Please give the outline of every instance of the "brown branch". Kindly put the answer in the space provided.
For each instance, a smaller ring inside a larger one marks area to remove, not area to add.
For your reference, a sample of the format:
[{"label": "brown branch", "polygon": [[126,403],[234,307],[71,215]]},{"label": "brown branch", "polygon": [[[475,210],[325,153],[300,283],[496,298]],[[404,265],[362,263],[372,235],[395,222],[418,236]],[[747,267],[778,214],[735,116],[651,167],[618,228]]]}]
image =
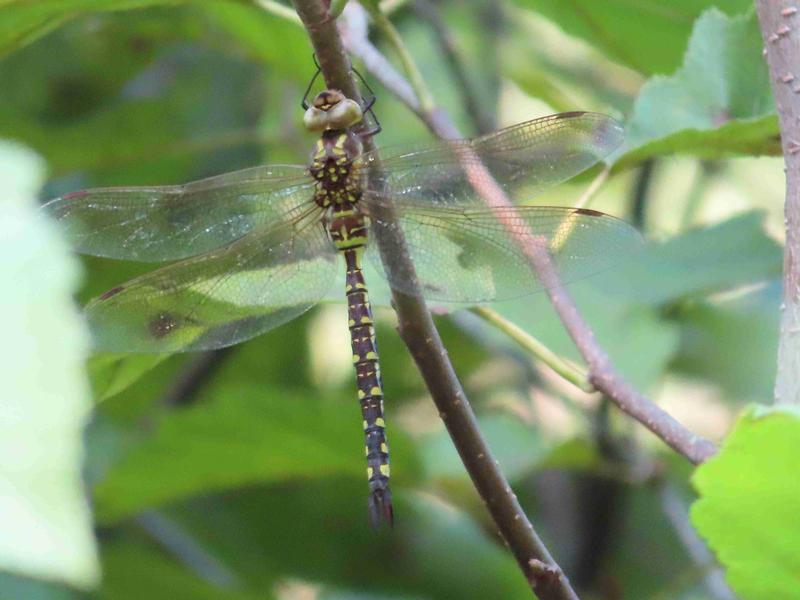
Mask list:
[{"label": "brown branch", "polygon": [[784,255],[783,296],[778,356],[777,374],[774,392],[776,403],[800,404],[800,314],[800,11],[797,6],[784,1],[772,0],[758,0],[756,4],[775,101],[779,118],[786,177],[785,219],[786,239]]},{"label": "brown branch", "polygon": [[[542,599],[577,599],[567,579],[535,532],[478,429],[477,421],[454,371],[425,303],[421,298],[393,291],[393,301],[398,317],[400,334],[412,354],[458,452],[475,486],[485,503],[502,536],[510,548],[534,592]],[[351,77],[349,62],[345,55],[337,29],[327,18],[325,7],[320,0],[294,0],[295,7],[309,34],[327,85],[342,90],[347,96],[359,101],[360,97]],[[391,270],[404,272],[415,282],[414,270],[402,237],[397,227],[394,235],[382,235],[378,241],[383,259],[392,263]],[[369,151],[375,148],[372,139],[364,139],[364,150]]]},{"label": "brown branch", "polygon": [[[522,236],[510,228],[509,234],[516,238],[524,249],[533,268],[546,288],[549,298],[566,329],[587,364],[590,382],[599,391],[603,392],[623,411],[641,423],[676,451],[696,465],[716,453],[716,446],[710,441],[690,431],[630,385],[614,367],[609,357],[596,340],[591,329],[580,313],[569,293],[561,283],[545,245],[530,243],[530,236]],[[443,139],[461,138],[460,133],[446,112],[438,108],[424,113],[416,99],[409,99],[409,86],[394,69],[381,69],[372,73],[392,92],[423,120],[432,133]],[[506,207],[513,205],[487,171],[474,156],[466,156],[465,166],[473,186],[489,206]],[[351,52],[363,60],[366,66],[381,64],[380,53],[358,29],[345,36]]]}]

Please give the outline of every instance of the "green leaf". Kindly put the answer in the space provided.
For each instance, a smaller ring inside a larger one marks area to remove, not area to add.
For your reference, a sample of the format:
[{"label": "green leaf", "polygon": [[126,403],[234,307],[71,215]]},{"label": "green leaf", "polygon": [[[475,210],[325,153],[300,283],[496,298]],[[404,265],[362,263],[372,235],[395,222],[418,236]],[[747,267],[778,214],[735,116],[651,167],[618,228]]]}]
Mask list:
[{"label": "green leaf", "polygon": [[125,390],[169,356],[164,354],[142,354],[138,355],[126,354],[100,353],[92,356],[88,363],[88,367],[95,401],[99,402],[118,394]]},{"label": "green leaf", "polygon": [[777,121],[769,84],[769,76],[761,52],[763,44],[755,15],[730,17],[712,8],[704,13],[696,22],[682,66],[672,76],[652,78],[642,87],[627,125],[626,145],[616,159],[617,165],[625,165],[654,155],[681,152],[707,157],[723,156],[735,153],[756,154],[778,154],[780,150]]},{"label": "green leaf", "polygon": [[394,488],[395,524],[393,529],[376,532],[370,529],[366,517],[366,501],[359,496],[366,487],[360,474],[356,477],[338,476],[298,481],[293,484],[253,487],[222,496],[203,497],[168,511],[224,564],[236,565],[237,572],[252,589],[274,589],[274,580],[285,581],[287,576],[334,589],[354,589],[405,598],[480,600],[499,598],[506,600],[530,598],[530,590],[510,554],[458,507],[443,502],[431,493],[408,493]]},{"label": "green leaf", "polygon": [[[102,588],[103,597],[118,600],[139,600],[143,598],[151,600],[255,600],[264,596],[227,588],[235,588],[234,582],[223,581],[219,582],[213,580],[208,573],[208,566],[197,559],[197,554],[190,554],[195,562],[188,561],[197,570],[205,569],[199,574],[192,573],[187,565],[182,565],[173,557],[166,557],[161,549],[138,540],[124,539],[117,536],[103,547],[102,554],[104,573]],[[146,573],[147,577],[142,577],[142,573]]]},{"label": "green leaf", "polygon": [[676,370],[694,377],[717,383],[723,391],[725,400],[754,400],[770,396],[774,387],[779,323],[780,285],[776,280],[774,284],[741,297],[705,303],[688,303],[680,309],[681,345],[673,366]]},{"label": "green leaf", "polygon": [[800,521],[797,517],[797,507],[800,496],[800,481],[795,475],[800,459],[800,411],[795,407],[767,408],[754,406],[741,416],[718,455],[699,467],[692,478],[700,496],[691,509],[691,519],[727,569],[727,580],[743,600],[800,598],[800,554],[796,551],[800,540]]},{"label": "green leaf", "polygon": [[340,406],[316,402],[310,398],[228,382],[222,398],[167,415],[159,424],[153,436],[127,455],[96,487],[97,513],[100,520],[108,522],[138,511],[198,493],[232,488],[259,481],[279,481],[339,472],[360,475],[364,469],[358,455],[340,442],[344,430],[351,430],[357,437],[359,421]]},{"label": "green leaf", "polygon": [[764,215],[760,210],[735,216],[724,222],[700,229],[690,230],[663,243],[650,246],[644,252],[605,274],[598,283],[604,289],[635,301],[651,304],[661,304],[692,295],[703,295],[735,288],[744,285],[771,279],[780,275],[782,267],[782,252],[780,246],[764,232]]},{"label": "green leaf", "polygon": [[25,0],[6,0],[0,7],[0,57],[33,42],[72,19],[82,15],[100,12],[121,11],[154,7],[193,4],[213,15],[249,48],[262,58],[276,59],[275,64],[287,74],[296,73],[289,69],[302,58],[304,68],[308,69],[306,56],[290,51],[299,49],[298,44],[304,43],[303,49],[309,47],[304,32],[298,23],[287,26],[288,20],[258,7],[228,0],[201,1],[197,0],[39,0],[32,2]]},{"label": "green leaf", "polygon": [[[247,346],[262,352],[261,369],[253,372],[246,353],[239,352],[192,407],[166,415],[158,424],[155,433],[122,458],[96,486],[97,513],[100,520],[112,521],[138,511],[192,495],[234,488],[257,482],[281,482],[336,473],[364,477],[363,432],[356,402],[348,403],[321,400],[298,392],[279,390],[260,380],[263,369],[263,352],[269,352],[269,340],[260,340]],[[411,447],[395,428],[389,433],[392,449],[409,467],[398,468],[397,472],[407,476],[414,471]]]},{"label": "green leaf", "polygon": [[[606,288],[604,279],[612,276],[613,270],[600,276],[569,285],[570,292],[603,348],[609,353],[616,366],[635,386],[645,388],[654,383],[664,371],[678,346],[678,329],[664,321],[655,308],[642,305],[626,298],[631,280],[624,279],[623,287],[601,292],[600,287]],[[540,293],[511,302],[506,302],[496,305],[496,310],[545,344],[555,352],[580,362],[581,358],[573,342],[564,329],[546,294]]]},{"label": "green leaf", "polygon": [[232,36],[246,50],[256,59],[265,62],[284,78],[288,77],[297,81],[307,82],[314,75],[314,65],[310,55],[312,51],[305,30],[297,23],[293,23],[270,12],[259,8],[254,4],[231,2],[206,2],[201,4],[205,13]]},{"label": "green leaf", "polygon": [[566,32],[589,42],[611,57],[645,74],[670,72],[679,65],[694,21],[705,8],[715,6],[729,14],[739,14],[751,8],[752,4],[749,0],[671,0],[667,4],[661,0],[606,0],[599,2],[592,0],[573,0],[566,2],[559,0],[517,0],[517,4],[540,13],[557,24]]},{"label": "green leaf", "polygon": [[83,13],[103,11],[117,11],[154,6],[179,4],[188,0],[39,0],[32,2],[25,0],[7,0],[0,5],[0,57],[34,41],[65,22]]},{"label": "green leaf", "polygon": [[70,297],[78,282],[78,269],[53,226],[37,212],[33,197],[42,179],[42,165],[39,158],[24,148],[4,142],[0,144],[0,279],[2,283],[0,319],[0,378],[4,383],[0,399],[0,439],[3,445],[0,454],[0,513],[0,568],[33,577],[63,581],[82,588],[91,588],[98,582],[99,573],[88,507],[81,480],[82,434],[91,404],[84,366],[89,341]]},{"label": "green leaf", "polygon": [[[724,222],[707,228],[689,231],[662,244],[650,244],[644,251],[605,273],[570,285],[570,292],[599,340],[621,372],[637,386],[646,388],[662,374],[678,349],[679,327],[665,321],[659,313],[659,307],[682,298],[704,295],[774,278],[781,272],[782,258],[781,248],[763,231],[763,213],[752,212],[736,216]],[[496,310],[557,352],[576,360],[581,359],[552,308],[546,294],[537,294],[518,300],[496,304]]]}]

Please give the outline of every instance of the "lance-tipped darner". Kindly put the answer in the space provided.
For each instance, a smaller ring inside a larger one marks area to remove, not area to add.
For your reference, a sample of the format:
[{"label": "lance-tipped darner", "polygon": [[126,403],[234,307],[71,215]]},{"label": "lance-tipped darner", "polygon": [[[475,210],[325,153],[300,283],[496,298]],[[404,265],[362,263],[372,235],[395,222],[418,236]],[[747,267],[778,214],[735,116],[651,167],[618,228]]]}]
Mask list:
[{"label": "lance-tipped darner", "polygon": [[[640,244],[639,234],[623,221],[593,210],[546,206],[488,207],[475,190],[475,171],[493,179],[507,196],[522,203],[593,165],[619,146],[624,132],[616,121],[599,113],[571,112],[535,119],[472,140],[434,141],[407,148],[380,150],[380,186],[369,180],[378,153],[362,152],[362,138],[376,131],[365,126],[365,109],[335,90],[324,90],[306,108],[304,125],[319,135],[309,165],[260,166],[177,186],[93,189],[69,194],[46,203],[44,210],[60,221],[77,251],[118,259],[174,263],[115,287],[89,303],[86,312],[97,348],[122,352],[171,352],[215,349],[235,344],[263,333],[305,312],[325,297],[335,277],[337,260],[345,265],[345,293],[358,392],[366,438],[371,522],[392,522],[388,454],[383,407],[383,391],[371,307],[362,266],[365,258],[393,289],[442,302],[473,304],[520,297],[543,288],[520,244],[526,237],[546,246],[563,283],[594,274],[629,256]],[[383,263],[374,240],[384,233],[401,231],[416,272],[414,280],[405,272]]]}]

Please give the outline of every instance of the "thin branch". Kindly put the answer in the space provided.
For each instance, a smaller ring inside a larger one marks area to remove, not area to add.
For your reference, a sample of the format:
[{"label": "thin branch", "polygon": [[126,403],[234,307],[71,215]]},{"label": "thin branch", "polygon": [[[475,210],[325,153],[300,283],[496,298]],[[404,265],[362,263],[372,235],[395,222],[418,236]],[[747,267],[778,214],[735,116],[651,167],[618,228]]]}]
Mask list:
[{"label": "thin branch", "polygon": [[681,215],[679,226],[679,230],[689,229],[692,226],[702,202],[710,180],[717,173],[721,170],[721,165],[719,161],[705,160],[701,160],[698,165],[698,169],[695,175],[690,188],[687,194],[687,199]]},{"label": "thin branch", "polygon": [[629,505],[630,482],[637,477],[636,468],[637,459],[634,439],[617,433],[611,425],[611,401],[604,396],[596,409],[592,411],[592,436],[594,445],[604,468],[581,474],[577,481],[579,529],[582,533],[575,563],[574,579],[579,587],[586,590],[601,583],[607,573],[608,561],[622,535]]},{"label": "thin branch", "polygon": [[233,350],[233,346],[203,353],[192,359],[177,376],[171,387],[163,395],[160,401],[162,406],[169,408],[184,407],[193,403],[199,391],[216,373]]},{"label": "thin branch", "polygon": [[[509,227],[509,235],[518,240],[532,267],[544,284],[549,298],[566,329],[588,366],[590,383],[598,390],[609,396],[619,408],[642,424],[676,451],[695,464],[701,463],[716,453],[716,446],[710,441],[693,433],[635,389],[613,366],[609,357],[596,340],[593,333],[568,292],[561,282],[547,250],[542,244],[532,243],[530,238]],[[488,171],[475,156],[468,156],[465,150],[465,170],[472,186],[490,207],[508,207],[513,205]],[[452,139],[461,137],[458,130],[445,111],[436,108],[425,112],[416,101],[406,103],[423,121],[434,134],[441,138]],[[350,50],[368,65],[379,62],[374,55],[380,53],[365,39],[356,39],[350,34],[347,38]],[[407,97],[407,85],[396,72],[388,73],[372,72],[383,84],[405,102]]]},{"label": "thin branch", "polygon": [[[535,532],[480,433],[474,413],[469,405],[425,304],[421,298],[393,291],[393,299],[399,322],[398,329],[417,364],[433,399],[470,476],[496,524],[537,596],[543,599],[577,599],[567,579]],[[340,37],[321,0],[294,0],[294,5],[308,32],[327,85],[339,89],[346,95],[358,101],[360,97],[351,76],[350,64],[345,54]],[[391,269],[399,269],[413,278],[414,270],[398,227],[394,229],[399,235],[380,236],[378,242],[383,260],[392,263]],[[364,147],[368,152],[376,147],[370,137],[364,140]],[[538,568],[539,563],[546,563],[547,569]]]},{"label": "thin branch", "polygon": [[716,563],[714,557],[690,523],[686,504],[675,489],[665,479],[660,478],[656,482],[661,508],[694,564],[706,573],[704,583],[709,594],[716,600],[735,600],[736,596],[727,585],[722,569]]},{"label": "thin branch", "polygon": [[432,111],[435,105],[433,98],[426,85],[423,77],[411,55],[402,40],[401,36],[387,16],[381,10],[377,5],[366,2],[365,7],[377,26],[384,34],[387,40],[394,49],[405,71],[415,95],[419,102],[421,111],[426,112]]},{"label": "thin branch", "polygon": [[[415,12],[429,23],[434,33],[439,48],[447,63],[460,91],[460,97],[464,102],[467,114],[474,124],[476,131],[480,134],[489,133],[496,128],[492,113],[488,111],[480,99],[459,51],[447,25],[442,17],[439,6],[432,0],[415,0],[414,5]],[[491,2],[491,6],[498,6]]]},{"label": "thin branch", "polygon": [[265,11],[282,18],[296,25],[303,26],[296,12],[290,8],[274,0],[254,0],[257,6],[258,6]]},{"label": "thin branch", "polygon": [[652,185],[653,174],[656,162],[652,157],[644,161],[639,167],[632,191],[631,218],[633,225],[638,229],[643,230],[646,223],[646,212],[649,195]]},{"label": "thin branch", "polygon": [[756,4],[769,70],[771,82],[779,119],[786,176],[785,218],[786,236],[784,255],[783,296],[776,380],[774,394],[777,403],[800,404],[800,296],[800,86],[800,11],[798,7],[781,0],[758,0]]},{"label": "thin branch", "polygon": [[151,537],[168,552],[174,556],[199,578],[221,590],[233,590],[242,588],[242,582],[238,576],[207,550],[178,523],[159,511],[151,510],[140,513],[134,518],[135,522]]},{"label": "thin branch", "polygon": [[381,0],[380,4],[380,8],[383,13],[388,16],[399,10],[405,6],[410,0]]},{"label": "thin branch", "polygon": [[606,165],[591,182],[589,186],[574,204],[574,208],[585,208],[606,182],[611,172],[611,166]]},{"label": "thin branch", "polygon": [[486,307],[476,307],[471,309],[473,313],[503,332],[529,353],[545,364],[562,377],[576,386],[583,391],[589,393],[595,391],[588,381],[586,373],[580,369],[556,354],[541,342],[495,311]]}]

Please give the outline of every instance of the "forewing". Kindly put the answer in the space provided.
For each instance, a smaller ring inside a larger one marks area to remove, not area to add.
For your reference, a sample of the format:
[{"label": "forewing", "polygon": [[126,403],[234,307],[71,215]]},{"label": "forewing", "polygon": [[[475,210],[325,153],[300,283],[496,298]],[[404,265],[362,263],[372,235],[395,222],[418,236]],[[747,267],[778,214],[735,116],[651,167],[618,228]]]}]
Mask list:
[{"label": "forewing", "polygon": [[381,149],[378,153],[364,155],[363,161],[368,167],[380,156],[384,180],[382,186],[375,181],[373,187],[384,189],[386,195],[411,204],[452,206],[480,206],[484,204],[473,188],[476,179],[486,179],[487,171],[510,199],[520,202],[527,202],[546,189],[569,179],[603,159],[622,143],[624,136],[622,126],[611,117],[597,113],[574,112],[553,115],[518,124],[473,140],[438,141],[408,148]]},{"label": "forewing", "polygon": [[119,352],[169,352],[215,349],[238,343],[260,334],[297,316],[315,304],[325,294],[335,275],[336,254],[320,223],[318,210],[310,210],[292,226],[282,226],[255,232],[223,248],[167,266],[108,291],[87,306],[86,313],[97,349]]},{"label": "forewing", "polygon": [[[391,221],[374,214],[371,218],[371,237],[368,255],[393,288],[408,294],[420,292],[426,298],[443,302],[480,303],[515,298],[538,291],[546,287],[539,278],[525,249],[527,244],[548,251],[561,282],[568,283],[600,272],[634,255],[641,247],[642,241],[638,232],[626,222],[596,211],[561,207],[448,208],[440,206],[422,207],[418,203],[406,204],[397,201],[390,206],[397,217]],[[392,264],[392,256],[385,265],[378,248],[381,236],[394,236],[400,229],[415,270],[419,288],[415,286],[408,273]],[[372,199],[371,210],[376,214],[379,200]]]},{"label": "forewing", "polygon": [[198,255],[223,246],[260,227],[286,222],[312,200],[313,184],[302,166],[267,166],[238,171],[179,186],[108,188],[93,189],[69,194],[46,203],[41,209],[59,221],[73,246],[78,252],[111,258],[149,262],[170,261]]}]

